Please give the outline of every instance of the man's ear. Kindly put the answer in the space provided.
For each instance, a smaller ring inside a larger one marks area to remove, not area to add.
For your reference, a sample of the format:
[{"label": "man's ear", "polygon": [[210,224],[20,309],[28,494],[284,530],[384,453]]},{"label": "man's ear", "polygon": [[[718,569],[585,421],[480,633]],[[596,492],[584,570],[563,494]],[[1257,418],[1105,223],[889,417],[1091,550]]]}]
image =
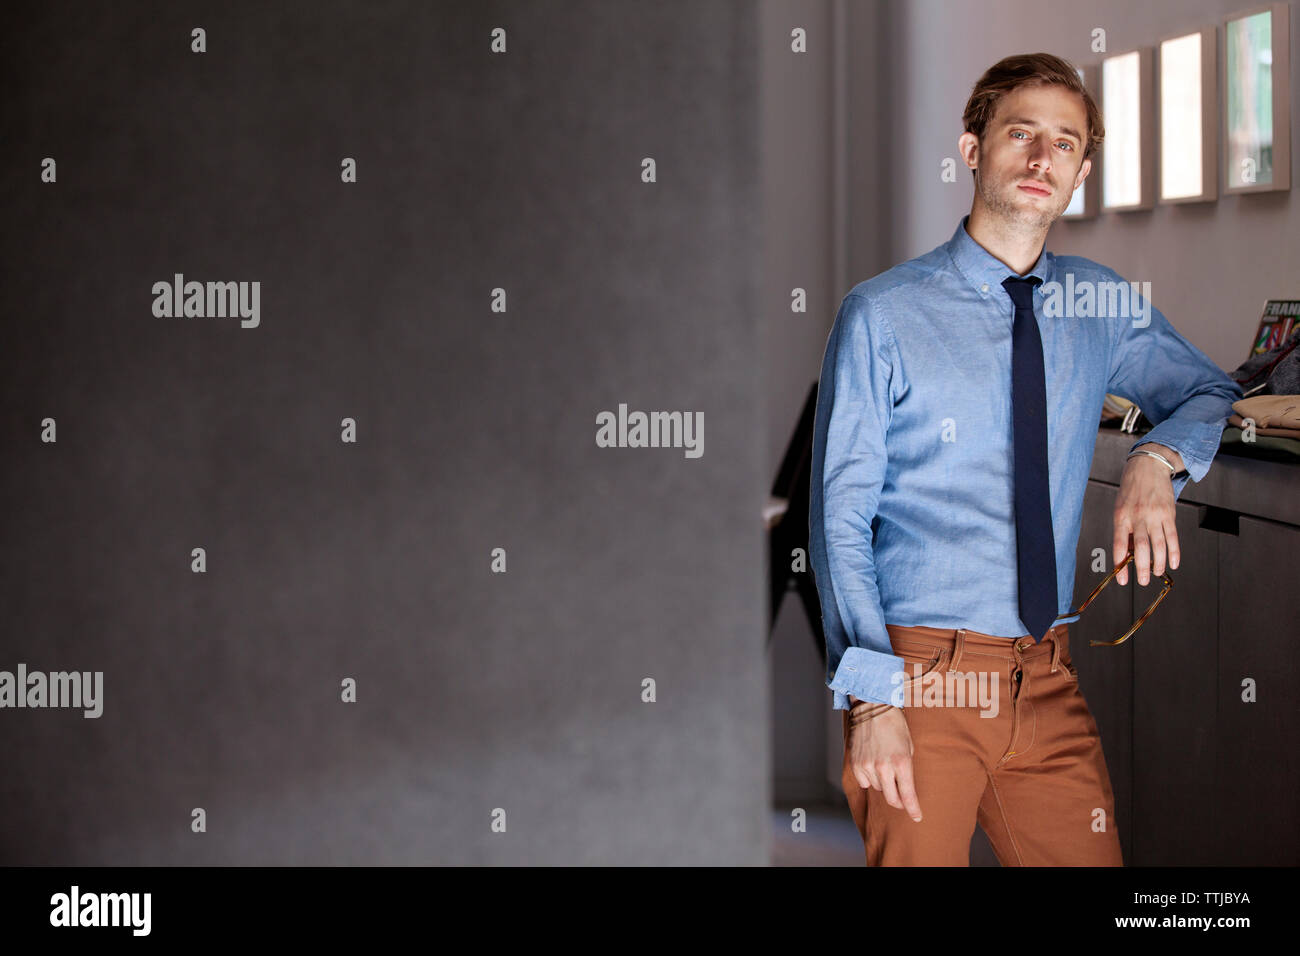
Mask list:
[{"label": "man's ear", "polygon": [[966,165],[973,170],[977,168],[979,156],[979,138],[967,130],[960,135],[958,141],[959,151]]},{"label": "man's ear", "polygon": [[1073,188],[1077,189],[1084,181],[1090,173],[1092,167],[1091,158],[1083,160]]}]

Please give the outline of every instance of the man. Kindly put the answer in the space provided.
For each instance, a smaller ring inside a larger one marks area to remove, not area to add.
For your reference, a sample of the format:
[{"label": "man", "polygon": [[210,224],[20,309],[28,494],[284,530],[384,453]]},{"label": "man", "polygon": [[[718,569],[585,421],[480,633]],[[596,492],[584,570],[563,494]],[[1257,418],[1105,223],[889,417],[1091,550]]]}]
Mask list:
[{"label": "man", "polygon": [[[1085,490],[1105,393],[1130,398],[1156,425],[1129,454],[1114,512],[1113,559],[1118,564],[1132,550],[1139,583],[1179,565],[1174,503],[1188,479],[1205,477],[1240,387],[1188,342],[1116,272],[1089,259],[1046,252],[1045,235],[1088,175],[1104,132],[1098,108],[1068,63],[1048,54],[1010,56],[990,68],[971,91],[958,144],[975,182],[973,205],[947,243],[855,286],[842,301],[827,343],[818,393],[810,495],[810,551],[821,602],[834,707],[845,711],[844,786],[871,865],[969,865],[969,840],[978,821],[1004,865],[1122,865],[1113,798],[1096,726],[1080,693],[1067,647],[1077,542]],[[953,702],[958,677],[976,698]]]}]

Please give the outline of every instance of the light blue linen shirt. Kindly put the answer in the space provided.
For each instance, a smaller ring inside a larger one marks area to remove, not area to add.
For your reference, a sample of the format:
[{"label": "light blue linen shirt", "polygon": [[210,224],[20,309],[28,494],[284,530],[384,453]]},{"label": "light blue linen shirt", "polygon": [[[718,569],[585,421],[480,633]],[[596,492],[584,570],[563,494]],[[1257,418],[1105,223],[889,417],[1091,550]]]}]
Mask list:
[{"label": "light blue linen shirt", "polygon": [[[970,237],[964,216],[949,242],[854,286],[842,301],[826,344],[816,407],[810,498],[810,557],[821,604],[834,709],[849,708],[848,694],[865,701],[889,702],[904,661],[893,653],[885,623],[980,631],[1013,639],[1027,633],[1018,612],[1013,483],[1011,344],[1014,305],[1001,282],[1015,273]],[[1132,446],[1155,441],[1178,451],[1191,478],[1200,481],[1208,471],[1241,387],[1182,336],[1143,295],[1125,303],[1107,294],[1126,281],[1108,267],[1079,256],[1058,256],[1044,249],[1029,275],[1042,278],[1033,300],[1044,352],[1049,445],[1049,489],[1056,554],[1059,615],[1072,610],[1077,538],[1105,394],[1129,398],[1155,426]],[[1090,307],[1084,296],[1089,287],[1100,293]],[[1173,481],[1176,498],[1189,478]]]}]

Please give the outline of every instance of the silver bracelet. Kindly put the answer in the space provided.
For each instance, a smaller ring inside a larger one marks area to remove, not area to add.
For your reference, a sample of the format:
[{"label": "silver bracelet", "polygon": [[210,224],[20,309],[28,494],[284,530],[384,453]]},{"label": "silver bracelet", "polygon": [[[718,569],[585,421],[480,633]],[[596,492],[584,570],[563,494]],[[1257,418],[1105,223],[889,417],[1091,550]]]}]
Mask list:
[{"label": "silver bracelet", "polygon": [[1137,455],[1147,455],[1158,459],[1168,467],[1172,475],[1176,474],[1177,470],[1172,463],[1163,455],[1159,453],[1141,448],[1131,451],[1126,457],[1126,461]]}]

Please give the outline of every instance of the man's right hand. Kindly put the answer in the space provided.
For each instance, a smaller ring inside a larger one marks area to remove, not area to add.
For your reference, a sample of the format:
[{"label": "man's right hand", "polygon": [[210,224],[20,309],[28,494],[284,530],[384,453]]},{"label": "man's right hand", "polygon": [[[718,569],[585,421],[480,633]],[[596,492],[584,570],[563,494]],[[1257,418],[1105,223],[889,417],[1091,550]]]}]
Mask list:
[{"label": "man's right hand", "polygon": [[912,819],[919,822],[922,817],[914,786],[911,737],[902,709],[894,706],[871,719],[850,727],[848,744],[850,764],[860,787],[880,789],[890,806],[906,810]]}]

